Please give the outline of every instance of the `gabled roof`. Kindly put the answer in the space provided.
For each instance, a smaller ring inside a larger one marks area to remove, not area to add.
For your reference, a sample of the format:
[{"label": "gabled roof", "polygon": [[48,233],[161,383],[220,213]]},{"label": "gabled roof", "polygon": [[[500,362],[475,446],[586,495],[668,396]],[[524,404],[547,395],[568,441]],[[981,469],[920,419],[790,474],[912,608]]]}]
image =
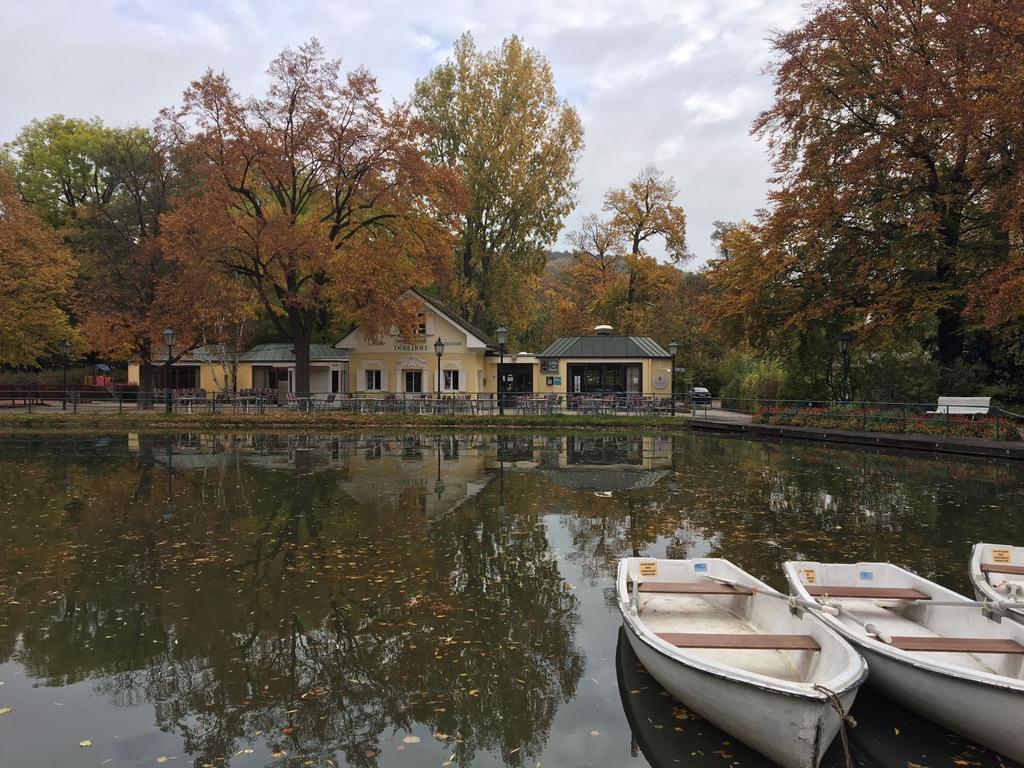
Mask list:
[{"label": "gabled roof", "polygon": [[670,353],[650,337],[643,336],[590,335],[592,336],[567,336],[557,339],[537,357],[547,358],[671,358]]},{"label": "gabled roof", "polygon": [[[469,335],[474,337],[484,344],[486,348],[497,348],[496,343],[484,332],[459,316],[459,314],[445,305],[437,299],[427,295],[415,288],[411,288],[406,291],[414,295],[451,323]],[[360,326],[356,325],[334,346],[340,350],[345,342],[357,332]]]},{"label": "gabled roof", "polygon": [[481,330],[460,317],[455,311],[449,308],[438,300],[423,293],[417,289],[411,287],[410,291],[432,307],[452,323],[466,332],[474,336],[482,341],[488,346],[496,346],[494,340]]},{"label": "gabled roof", "polygon": [[[262,364],[271,363],[295,363],[294,345],[290,343],[268,343],[256,345],[241,356],[240,361],[250,363]],[[347,353],[339,350],[328,344],[309,344],[310,361],[343,361],[348,359]]]}]

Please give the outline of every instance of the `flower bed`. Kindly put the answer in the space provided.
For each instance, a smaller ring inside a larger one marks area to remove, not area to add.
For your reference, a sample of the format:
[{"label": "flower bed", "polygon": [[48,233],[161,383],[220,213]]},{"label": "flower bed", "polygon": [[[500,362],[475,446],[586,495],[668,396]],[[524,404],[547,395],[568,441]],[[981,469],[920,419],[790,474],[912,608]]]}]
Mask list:
[{"label": "flower bed", "polygon": [[990,416],[929,415],[924,413],[898,409],[848,407],[832,408],[795,408],[763,407],[753,414],[753,423],[762,424],[843,430],[962,437],[1009,441],[1021,441],[1020,424],[1009,419]]}]

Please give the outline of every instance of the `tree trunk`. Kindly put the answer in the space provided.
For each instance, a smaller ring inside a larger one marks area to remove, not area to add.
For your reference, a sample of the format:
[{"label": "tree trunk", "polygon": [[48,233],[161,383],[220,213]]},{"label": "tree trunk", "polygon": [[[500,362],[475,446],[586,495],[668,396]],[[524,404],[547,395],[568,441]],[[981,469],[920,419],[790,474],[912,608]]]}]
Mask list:
[{"label": "tree trunk", "polygon": [[312,322],[313,318],[300,311],[288,311],[295,357],[294,386],[295,394],[299,396],[308,396],[310,392],[310,360],[309,349],[312,333]]},{"label": "tree trunk", "polygon": [[[959,296],[954,295],[947,304],[937,310],[936,361],[945,366],[949,366],[962,357],[964,345],[962,315],[964,300]],[[941,227],[943,234],[944,253],[941,257],[936,272],[937,279],[940,287],[958,289],[956,269],[957,256],[961,227],[961,209],[957,208],[953,210],[945,209]]]},{"label": "tree trunk", "polygon": [[137,394],[137,409],[151,409],[153,404],[155,369],[151,362],[147,359],[141,359],[139,366],[139,388]]}]

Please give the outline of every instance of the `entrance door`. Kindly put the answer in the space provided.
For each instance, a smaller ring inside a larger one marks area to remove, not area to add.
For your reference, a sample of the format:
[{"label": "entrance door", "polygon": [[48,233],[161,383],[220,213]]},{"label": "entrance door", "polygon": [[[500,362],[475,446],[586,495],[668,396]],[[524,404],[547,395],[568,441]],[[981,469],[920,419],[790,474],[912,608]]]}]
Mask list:
[{"label": "entrance door", "polygon": [[423,393],[423,378],[422,371],[416,370],[404,370],[405,382],[405,392],[410,393]]},{"label": "entrance door", "polygon": [[533,381],[533,372],[534,366],[530,364],[506,364],[500,367],[500,382],[502,386],[502,391],[506,393],[530,393],[534,392]]}]

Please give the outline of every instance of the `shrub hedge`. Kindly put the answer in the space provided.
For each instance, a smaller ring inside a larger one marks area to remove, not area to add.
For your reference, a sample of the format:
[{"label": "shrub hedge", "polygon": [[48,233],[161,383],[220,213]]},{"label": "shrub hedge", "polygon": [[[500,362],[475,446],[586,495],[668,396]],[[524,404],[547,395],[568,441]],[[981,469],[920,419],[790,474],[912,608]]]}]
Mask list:
[{"label": "shrub hedge", "polygon": [[1013,420],[992,415],[980,416],[966,416],[935,414],[931,415],[899,409],[849,407],[828,409],[818,407],[802,408],[762,407],[753,414],[753,423],[762,424],[898,434],[916,434],[975,438],[1008,441],[1022,441],[1021,424]]}]

